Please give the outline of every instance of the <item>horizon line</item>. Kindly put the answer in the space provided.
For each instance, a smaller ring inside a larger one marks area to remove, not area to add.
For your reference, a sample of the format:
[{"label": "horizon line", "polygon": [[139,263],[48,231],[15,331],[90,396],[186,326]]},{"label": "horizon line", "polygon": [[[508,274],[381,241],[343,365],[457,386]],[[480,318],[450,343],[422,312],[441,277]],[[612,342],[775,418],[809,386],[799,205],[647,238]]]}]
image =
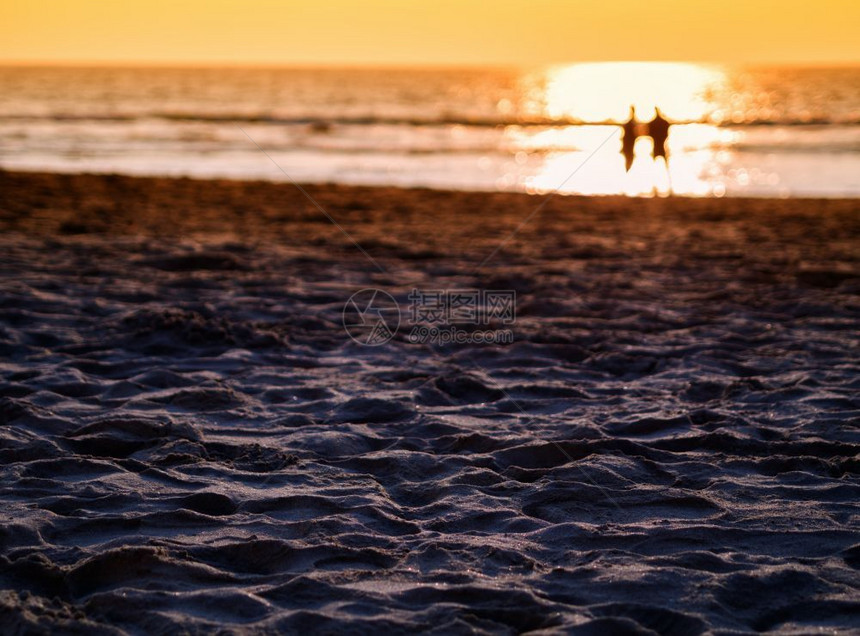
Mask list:
[{"label": "horizon line", "polygon": [[713,66],[752,68],[762,67],[826,68],[860,67],[860,59],[853,61],[824,60],[818,61],[769,61],[727,62],[699,59],[667,59],[589,59],[530,63],[522,64],[515,63],[447,62],[432,63],[428,62],[358,62],[342,61],[320,62],[298,61],[243,61],[207,60],[98,60],[0,59],[0,67],[137,68],[256,68],[321,70],[326,69],[393,69],[416,70],[480,69],[515,70],[586,64],[613,63],[677,63]]}]

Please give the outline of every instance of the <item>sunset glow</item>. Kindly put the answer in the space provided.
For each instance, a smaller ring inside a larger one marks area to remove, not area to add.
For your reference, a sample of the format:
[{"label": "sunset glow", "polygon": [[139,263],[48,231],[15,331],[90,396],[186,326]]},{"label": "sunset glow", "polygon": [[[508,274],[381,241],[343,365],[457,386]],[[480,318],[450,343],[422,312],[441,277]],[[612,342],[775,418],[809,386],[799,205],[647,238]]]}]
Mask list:
[{"label": "sunset glow", "polygon": [[545,105],[547,115],[552,118],[571,118],[584,121],[598,121],[605,120],[622,121],[627,118],[629,106],[634,106],[639,118],[651,119],[656,106],[668,116],[675,120],[699,120],[708,115],[710,110],[706,96],[708,91],[720,86],[725,80],[722,72],[717,68],[685,63],[610,62],[578,64],[552,68],[546,74]]},{"label": "sunset glow", "polygon": [[434,2],[404,2],[400,0],[159,0],[112,2],[97,0],[54,0],[47,2],[0,0],[0,61],[207,63],[446,65],[535,65],[588,60],[690,60],[729,63],[856,62],[860,57],[855,30],[860,21],[860,4],[853,0],[821,0],[813,6],[802,0],[763,1],[733,0],[711,3],[670,0],[648,3],[637,0],[499,0],[491,3],[475,0],[438,0]]}]

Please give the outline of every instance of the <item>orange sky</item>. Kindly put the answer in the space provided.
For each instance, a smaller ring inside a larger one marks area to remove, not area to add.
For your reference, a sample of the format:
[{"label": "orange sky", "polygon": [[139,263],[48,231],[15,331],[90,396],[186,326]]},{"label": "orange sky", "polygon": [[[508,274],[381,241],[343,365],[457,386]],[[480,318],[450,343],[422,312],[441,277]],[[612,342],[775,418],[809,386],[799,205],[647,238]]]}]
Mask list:
[{"label": "orange sky", "polygon": [[55,0],[0,0],[0,61],[173,62],[319,64],[529,65],[590,60],[702,60],[730,63],[757,62],[860,63],[860,0],[655,0],[649,3],[636,0]]}]

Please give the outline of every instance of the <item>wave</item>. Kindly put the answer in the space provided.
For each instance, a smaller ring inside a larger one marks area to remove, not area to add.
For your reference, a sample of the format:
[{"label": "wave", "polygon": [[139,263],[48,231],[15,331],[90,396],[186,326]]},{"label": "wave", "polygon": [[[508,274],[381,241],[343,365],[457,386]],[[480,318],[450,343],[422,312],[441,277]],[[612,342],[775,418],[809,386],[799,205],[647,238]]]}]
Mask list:
[{"label": "wave", "polygon": [[[157,120],[182,122],[256,124],[290,126],[306,126],[324,131],[335,126],[369,126],[378,125],[419,127],[424,126],[460,126],[493,128],[510,126],[525,127],[616,126],[623,122],[608,119],[604,120],[588,121],[576,118],[531,116],[527,117],[474,117],[458,114],[448,114],[424,116],[391,116],[369,115],[347,116],[313,116],[309,115],[277,116],[262,114],[232,113],[195,113],[153,112],[137,114],[79,114],[57,113],[44,115],[18,114],[0,115],[0,122],[15,121],[131,122],[149,120]],[[823,117],[813,118],[756,118],[740,121],[706,118],[672,121],[673,125],[701,124],[729,128],[759,126],[860,126],[860,117],[836,118]]]},{"label": "wave", "polygon": [[[321,145],[303,141],[293,141],[288,143],[266,142],[267,152],[311,152],[318,156],[409,156],[414,157],[443,155],[448,157],[465,156],[483,157],[494,156],[507,160],[519,152],[525,151],[532,157],[574,152],[582,152],[589,149],[581,145],[569,144],[555,144],[525,148],[510,144],[479,144],[468,146],[450,146],[442,144],[430,147],[386,144],[370,142],[360,145]],[[680,153],[705,149],[714,150],[730,150],[735,152],[819,155],[860,153],[860,140],[846,140],[842,142],[824,142],[813,144],[787,143],[777,142],[772,143],[716,142],[700,146],[687,144],[681,146]],[[106,151],[98,148],[86,153],[69,146],[59,150],[56,145],[0,145],[0,158],[26,155],[28,153],[64,154],[68,156],[99,156]],[[159,146],[163,150],[171,149],[178,154],[195,155],[221,151],[237,150],[235,146],[208,145],[202,146],[186,143],[179,147]]]}]

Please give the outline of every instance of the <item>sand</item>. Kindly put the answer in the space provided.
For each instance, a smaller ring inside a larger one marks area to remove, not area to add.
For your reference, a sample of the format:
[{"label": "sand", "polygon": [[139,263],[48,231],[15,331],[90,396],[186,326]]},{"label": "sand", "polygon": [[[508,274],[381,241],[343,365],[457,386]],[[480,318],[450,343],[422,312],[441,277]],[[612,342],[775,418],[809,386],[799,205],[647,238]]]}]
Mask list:
[{"label": "sand", "polygon": [[[697,634],[765,631],[847,633],[860,628],[860,463],[858,346],[860,315],[860,201],[576,198],[315,185],[306,190],[372,258],[376,266],[291,184],[0,172],[0,632],[163,633],[208,631],[514,633],[528,632]],[[371,286],[405,302],[411,289],[509,289],[517,292],[513,345],[411,344],[403,331],[381,347],[361,346],[344,333],[341,311],[352,292]],[[488,262],[478,267],[540,205],[544,206]]]}]

